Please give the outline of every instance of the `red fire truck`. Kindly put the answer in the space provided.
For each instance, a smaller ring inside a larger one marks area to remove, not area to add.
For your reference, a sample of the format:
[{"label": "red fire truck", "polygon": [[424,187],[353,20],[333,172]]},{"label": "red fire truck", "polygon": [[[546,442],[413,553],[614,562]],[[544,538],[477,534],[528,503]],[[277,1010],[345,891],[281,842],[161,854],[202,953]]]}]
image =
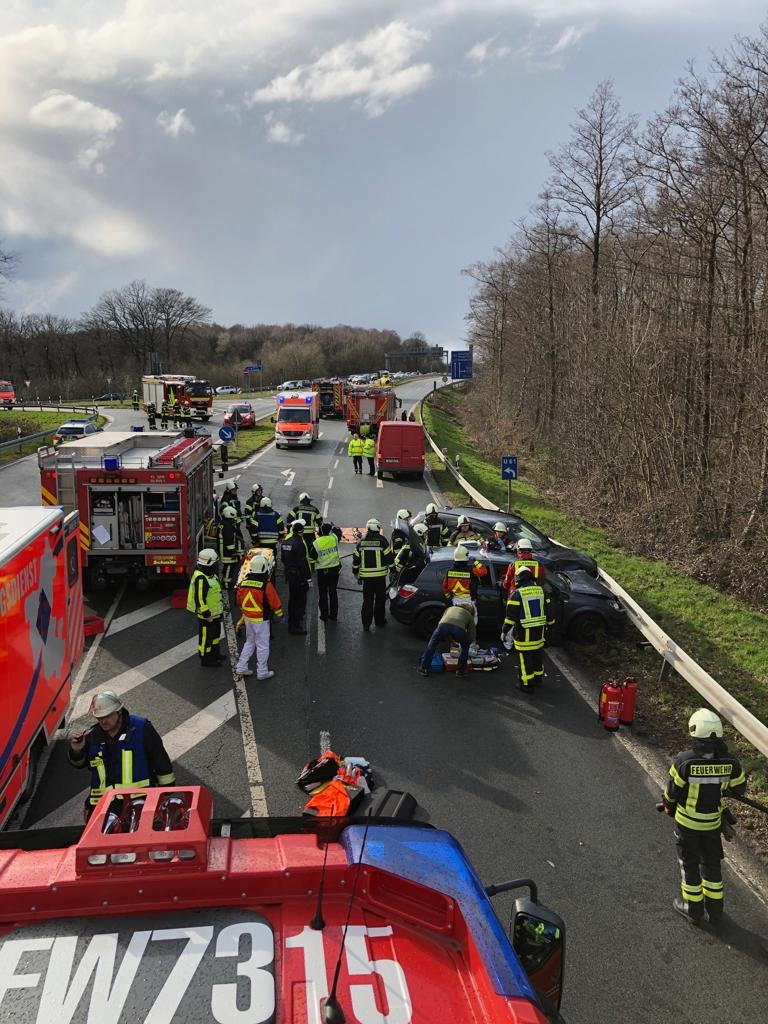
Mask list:
[{"label": "red fire truck", "polygon": [[0,405],[11,409],[16,399],[14,386],[12,382],[5,380],[0,380]]},{"label": "red fire truck", "polygon": [[381,422],[395,419],[396,401],[394,388],[373,386],[371,387],[361,386],[352,388],[347,392],[346,405],[346,421],[349,429],[357,429],[360,425],[368,423],[375,432]]},{"label": "red fire truck", "polygon": [[174,401],[189,402],[195,416],[206,422],[213,414],[213,387],[209,382],[190,375],[150,375],[142,377],[142,394],[144,409],[152,401],[159,415],[164,400],[172,405]]},{"label": "red fire truck", "polygon": [[45,447],[38,451],[43,505],[62,505],[67,511],[78,509],[87,586],[103,588],[110,577],[132,577],[139,589],[144,589],[151,578],[185,575],[193,570],[203,533],[204,523],[213,515],[213,454],[210,435],[192,436],[176,431],[110,432],[87,436],[57,448]]},{"label": "red fire truck", "polygon": [[346,409],[346,393],[347,385],[345,381],[333,378],[316,380],[312,384],[312,390],[318,393],[320,397],[320,416],[330,418],[344,418]]},{"label": "red fire truck", "polygon": [[0,828],[8,819],[17,804],[32,793],[37,759],[64,718],[70,695],[71,675],[83,649],[83,611],[78,512],[65,513],[59,508],[13,507],[0,509],[0,743]]},{"label": "red fire truck", "polygon": [[[461,846],[449,833],[430,826],[391,818],[214,819],[211,794],[201,787],[187,786],[103,795],[85,828],[19,831],[0,838],[0,1020],[25,1022],[78,1021],[275,1024],[320,1024],[321,1020],[357,1024],[563,1024],[560,1009],[566,936],[563,920],[538,902],[534,881],[518,879],[485,888]],[[510,923],[511,942],[491,903],[492,894],[528,887],[532,896],[515,900]]]}]

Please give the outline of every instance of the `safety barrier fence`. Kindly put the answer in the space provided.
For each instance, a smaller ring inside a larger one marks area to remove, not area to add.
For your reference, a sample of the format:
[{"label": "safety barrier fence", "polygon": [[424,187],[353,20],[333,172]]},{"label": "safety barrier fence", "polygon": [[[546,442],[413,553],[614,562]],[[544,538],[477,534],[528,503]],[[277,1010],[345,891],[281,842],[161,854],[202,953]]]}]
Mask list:
[{"label": "safety barrier fence", "polygon": [[[768,756],[768,727],[742,705],[731,695],[660,627],[623,587],[601,568],[600,577],[613,594],[624,604],[628,617],[633,624],[670,667],[684,679],[721,715],[764,756]],[[425,436],[432,449],[463,490],[481,507],[487,510],[500,511],[497,504],[491,501],[469,483],[450,462],[448,456],[436,443],[424,426]],[[561,543],[553,538],[549,538],[556,544]]]},{"label": "safety barrier fence", "polygon": [[50,411],[74,413],[82,413],[86,415],[93,416],[98,414],[98,409],[96,405],[65,403],[61,401],[56,401],[49,399],[39,399],[32,403],[13,402],[12,405],[0,405],[0,410],[27,411]]},{"label": "safety barrier fence", "polygon": [[7,450],[14,448],[18,448],[27,442],[47,437],[56,432],[54,427],[48,430],[22,436],[5,442],[0,443],[0,451]]}]

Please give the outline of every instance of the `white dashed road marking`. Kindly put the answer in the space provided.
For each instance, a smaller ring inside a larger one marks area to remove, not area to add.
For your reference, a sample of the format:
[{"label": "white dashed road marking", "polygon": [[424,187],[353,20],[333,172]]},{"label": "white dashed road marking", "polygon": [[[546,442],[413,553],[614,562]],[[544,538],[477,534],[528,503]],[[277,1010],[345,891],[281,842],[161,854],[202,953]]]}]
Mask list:
[{"label": "white dashed road marking", "polygon": [[141,623],[171,608],[170,598],[166,597],[162,599],[132,612],[113,619],[109,628],[108,633],[110,638],[117,633],[133,626]]}]

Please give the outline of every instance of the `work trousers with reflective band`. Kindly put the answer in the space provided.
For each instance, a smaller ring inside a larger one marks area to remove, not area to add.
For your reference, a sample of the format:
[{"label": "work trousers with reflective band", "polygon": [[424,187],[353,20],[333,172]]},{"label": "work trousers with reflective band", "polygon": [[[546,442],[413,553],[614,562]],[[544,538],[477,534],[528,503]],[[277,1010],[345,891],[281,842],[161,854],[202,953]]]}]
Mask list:
[{"label": "work trousers with reflective band", "polygon": [[221,631],[221,618],[215,618],[208,622],[202,618],[198,619],[198,649],[201,660],[207,663],[218,659],[219,646]]},{"label": "work trousers with reflective band", "polygon": [[689,914],[693,917],[702,917],[705,908],[711,921],[718,921],[722,915],[724,894],[721,864],[723,853],[720,829],[705,831],[692,831],[678,825],[675,832],[681,875],[681,892]]},{"label": "work trousers with reflective band", "polygon": [[270,625],[269,620],[257,621],[244,618],[245,640],[236,668],[236,672],[241,673],[249,669],[249,662],[255,650],[256,658],[257,678],[261,678],[269,672],[268,662],[270,650]]},{"label": "work trousers with reflective band", "polygon": [[543,680],[543,645],[537,649],[519,648],[515,642],[521,686],[525,689],[532,689],[540,685]]}]

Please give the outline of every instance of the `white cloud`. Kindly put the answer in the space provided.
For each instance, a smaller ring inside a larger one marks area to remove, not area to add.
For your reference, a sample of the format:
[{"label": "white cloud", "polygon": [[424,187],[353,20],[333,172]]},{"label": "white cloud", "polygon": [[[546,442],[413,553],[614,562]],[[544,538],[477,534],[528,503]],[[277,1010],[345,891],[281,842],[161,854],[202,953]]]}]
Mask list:
[{"label": "white cloud", "polygon": [[71,293],[80,280],[80,273],[75,269],[40,280],[31,280],[23,278],[14,279],[8,288],[8,297],[11,304],[24,314],[39,313],[55,313],[62,298]]},{"label": "white cloud", "polygon": [[496,37],[492,37],[485,40],[475,43],[465,55],[465,60],[476,65],[480,65],[489,60],[501,60],[509,56],[512,52],[510,47],[505,45],[493,46]]},{"label": "white cloud", "polygon": [[194,125],[187,115],[184,108],[180,108],[175,114],[171,115],[166,111],[162,111],[157,118],[157,122],[170,137],[177,138],[183,134],[194,134],[196,129]]},{"label": "white cloud", "polygon": [[552,56],[563,53],[567,50],[578,45],[588,29],[584,26],[578,27],[570,24],[562,33],[550,49],[549,54]]},{"label": "white cloud", "polygon": [[270,111],[265,115],[264,119],[268,126],[267,138],[269,142],[280,144],[296,146],[300,144],[305,137],[304,133],[297,132],[292,129],[283,121],[277,118],[274,112]]},{"label": "white cloud", "polygon": [[579,26],[569,25],[559,31],[554,39],[550,31],[540,28],[530,33],[526,41],[514,54],[524,65],[529,72],[558,71],[564,66],[567,54],[570,50],[578,49],[584,36],[595,28],[594,23]]},{"label": "white cloud", "polygon": [[29,114],[32,124],[72,134],[101,136],[110,134],[118,128],[122,119],[111,111],[69,94],[53,91],[31,108]]},{"label": "white cloud", "polygon": [[432,67],[429,63],[410,64],[414,54],[427,42],[428,34],[395,20],[383,28],[373,30],[360,40],[343,42],[327,51],[313,64],[296,66],[288,73],[275,78],[266,86],[255,91],[250,98],[250,103],[298,102],[325,102],[343,99],[356,99],[363,104],[370,116],[379,116],[393,103],[425,86],[433,76]]}]

